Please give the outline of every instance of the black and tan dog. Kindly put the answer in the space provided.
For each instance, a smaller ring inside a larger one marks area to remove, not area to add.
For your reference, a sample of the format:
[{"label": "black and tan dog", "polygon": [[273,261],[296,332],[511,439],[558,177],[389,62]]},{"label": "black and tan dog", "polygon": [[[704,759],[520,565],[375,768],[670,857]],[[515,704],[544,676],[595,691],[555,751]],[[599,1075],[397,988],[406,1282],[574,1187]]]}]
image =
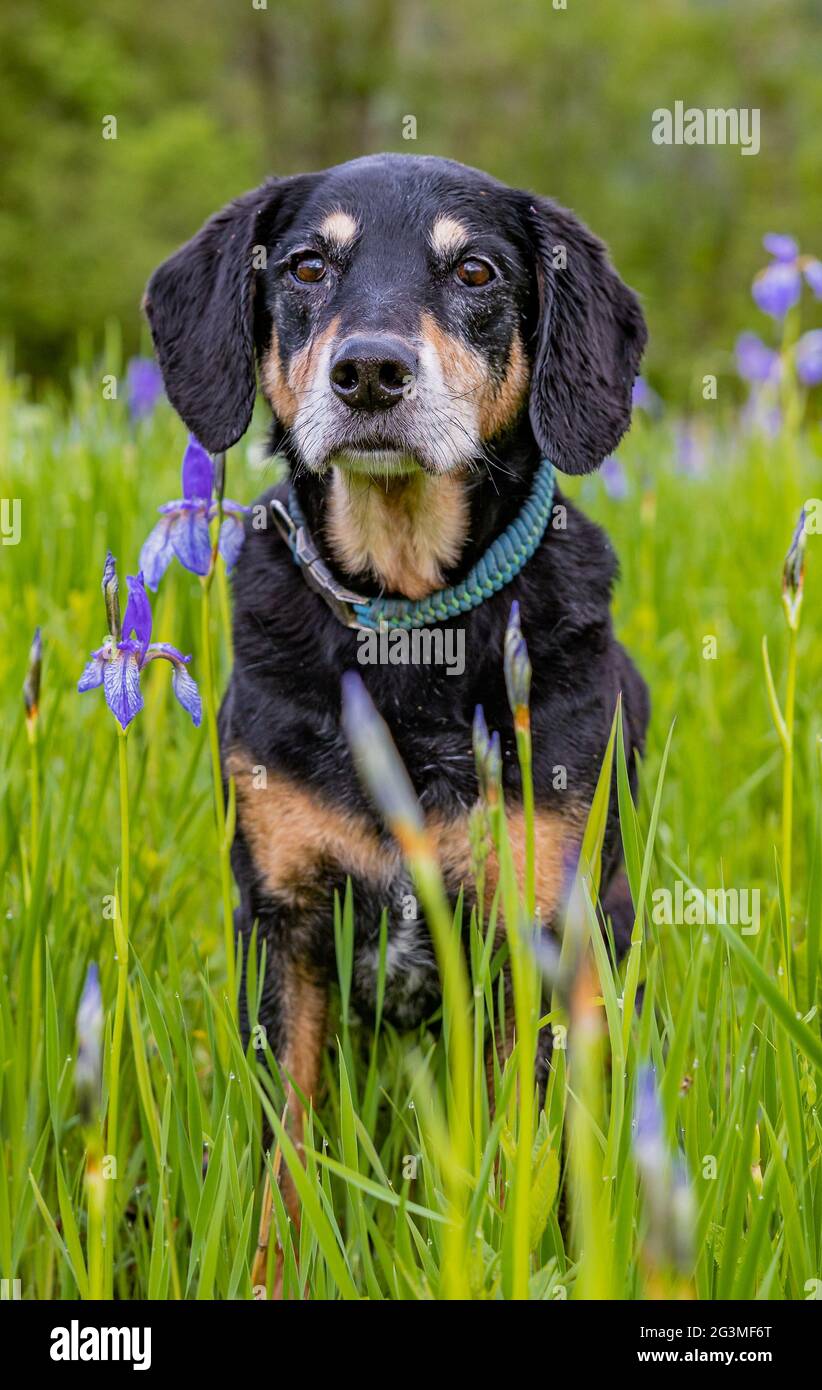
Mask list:
[{"label": "black and tan dog", "polygon": [[[617,562],[604,533],[555,493],[565,525],[548,525],[537,551],[512,581],[453,624],[464,630],[466,668],[457,678],[436,665],[359,665],[357,635],[331,588],[420,599],[460,580],[521,511],[542,458],[571,475],[594,470],[629,426],[632,388],[647,333],[637,301],[610,267],[601,243],[560,207],[448,160],[387,155],[366,158],[320,173],[273,180],[225,208],[152,276],[145,302],[169,397],[193,433],[212,452],[224,450],[246,432],[255,400],[256,370],[275,419],[273,446],[287,457],[297,503],[330,580],[324,593],[310,587],[276,526],[249,527],[235,578],[235,666],[220,718],[224,767],[236,780],[239,820],[232,858],[241,896],[238,925],[246,940],[255,922],[267,949],[261,1020],[289,1077],[309,1096],[314,1091],[323,1046],[328,982],[335,976],[332,895],[352,879],[356,922],[354,1002],[365,1013],[373,1006],[381,913],[388,910],[386,1016],[402,1027],[420,1022],[437,1004],[437,975],[426,925],[404,911],[411,886],[399,852],[361,793],[340,723],[340,675],[359,670],[409,769],[454,893],[469,874],[468,816],[477,794],[470,730],[477,703],[502,735],[504,776],[516,857],[525,853],[517,761],[502,672],[502,638],[513,599],[518,599],[533,667],[532,705],[537,811],[537,892],[543,923],[553,922],[565,860],[578,846],[618,694],[623,695],[629,762],[642,744],[649,710],[645,686],[613,635],[609,606]],[[613,806],[604,855],[605,900],[619,942],[631,914]],[[288,484],[265,496],[288,506]]]}]

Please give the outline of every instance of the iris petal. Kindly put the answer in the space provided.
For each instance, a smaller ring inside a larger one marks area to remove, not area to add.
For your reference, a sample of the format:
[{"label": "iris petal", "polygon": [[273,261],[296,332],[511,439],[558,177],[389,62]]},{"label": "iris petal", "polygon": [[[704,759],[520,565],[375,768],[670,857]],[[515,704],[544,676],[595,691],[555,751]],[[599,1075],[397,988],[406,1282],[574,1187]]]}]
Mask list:
[{"label": "iris petal", "polygon": [[214,471],[211,458],[196,438],[191,434],[183,457],[182,472],[183,491],[185,499],[210,501],[213,489]]},{"label": "iris petal", "polygon": [[151,415],[158,400],[163,393],[163,381],[159,368],[153,359],[141,358],[133,358],[128,362],[127,376],[128,408],[132,421],[138,421]]},{"label": "iris petal", "polygon": [[141,650],[145,652],[151,640],[152,622],[151,608],[146,592],[142,572],[137,576],[127,576],[128,598],[123,623],[123,635],[126,640],[134,633]]},{"label": "iris petal", "polygon": [[185,665],[181,663],[175,663],[172,681],[173,689],[176,697],[181,705],[190,716],[194,726],[199,728],[202,718],[202,706],[200,694],[197,685],[187,670]]},{"label": "iris petal", "polygon": [[106,662],[101,650],[92,654],[91,658],[85,667],[78,683],[78,692],[82,693],[100,686],[103,682]]},{"label": "iris petal", "polygon": [[799,253],[799,248],[795,239],[788,235],[771,233],[764,236],[763,243],[765,249],[779,262],[790,262],[795,261]]},{"label": "iris petal", "polygon": [[818,299],[822,299],[822,262],[815,258],[810,260],[805,264],[804,269],[805,278],[814,295]]},{"label": "iris petal", "polygon": [[219,535],[219,550],[224,560],[227,570],[231,571],[238,560],[244,541],[244,525],[242,516],[232,512],[224,516]]},{"label": "iris petal", "polygon": [[737,370],[742,379],[753,382],[763,382],[774,379],[779,376],[779,355],[775,350],[771,349],[754,333],[746,332],[739,335],[735,347]]},{"label": "iris petal", "polygon": [[810,387],[822,384],[822,330],[813,330],[803,335],[796,344],[795,357],[797,373],[803,385]]},{"label": "iris petal", "polygon": [[191,656],[185,656],[171,644],[163,642],[155,642],[150,645],[145,654],[143,664],[158,658],[162,658],[174,663],[186,663],[191,660]]},{"label": "iris petal", "polygon": [[169,660],[173,666],[172,686],[176,697],[181,705],[189,714],[195,727],[199,727],[202,716],[202,706],[200,694],[197,685],[186,669],[191,657],[182,655],[178,650],[168,643],[157,642],[151,645],[146,654],[146,661],[161,658]]},{"label": "iris petal", "polygon": [[188,509],[179,513],[171,522],[170,537],[174,552],[183,566],[191,572],[200,575],[207,575],[211,561],[211,545],[205,507]]},{"label": "iris petal", "polygon": [[174,555],[170,537],[171,521],[165,517],[157,523],[146,539],[141,550],[139,562],[147,587],[153,591],[157,590],[160,581]]},{"label": "iris petal", "polygon": [[795,265],[780,261],[774,261],[771,265],[759,274],[754,281],[752,288],[752,296],[758,307],[775,318],[782,319],[786,314],[799,300],[801,293],[801,275]]},{"label": "iris petal", "polygon": [[143,706],[143,700],[140,684],[140,663],[137,653],[132,650],[122,650],[118,647],[110,660],[105,664],[104,677],[104,687],[106,702],[124,730]]}]

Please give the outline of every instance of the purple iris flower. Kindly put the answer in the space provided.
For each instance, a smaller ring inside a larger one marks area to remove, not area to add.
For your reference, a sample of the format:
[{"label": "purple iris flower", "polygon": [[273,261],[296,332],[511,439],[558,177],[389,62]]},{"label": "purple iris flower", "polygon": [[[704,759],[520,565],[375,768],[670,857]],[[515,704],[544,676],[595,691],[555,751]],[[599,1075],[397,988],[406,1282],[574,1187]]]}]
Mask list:
[{"label": "purple iris flower", "polygon": [[681,1155],[670,1151],[666,1142],[664,1118],[652,1069],[646,1065],[640,1069],[637,1079],[634,1108],[633,1145],[635,1159],[643,1184],[647,1225],[646,1249],[654,1264],[671,1265],[683,1273],[689,1273],[693,1265],[692,1239],[695,1217],[693,1198]]},{"label": "purple iris flower", "polygon": [[173,666],[172,686],[178,701],[189,714],[196,728],[201,722],[202,707],[198,687],[185,667],[191,659],[167,643],[151,642],[152,614],[142,575],[127,577],[128,595],[124,618],[121,625],[114,556],[109,552],[104,570],[103,587],[109,624],[109,634],[99,649],[92,653],[78,684],[78,692],[84,692],[103,685],[106,702],[124,730],[143,706],[140,678],[145,665],[157,658],[168,660]]},{"label": "purple iris flower", "polygon": [[776,261],[787,262],[794,262],[799,256],[799,246],[795,239],[788,235],[768,233],[763,238],[763,245],[768,252]]},{"label": "purple iris flower", "polygon": [[810,387],[822,384],[822,330],[814,330],[804,334],[796,344],[795,357],[797,374],[803,385]]},{"label": "purple iris flower", "polygon": [[[214,481],[214,465],[212,459],[195,437],[191,435],[182,460],[182,498],[160,506],[161,519],[146,539],[140,554],[140,568],[149,589],[155,592],[162,577],[175,554],[186,570],[204,577],[210,569],[212,554],[209,524],[218,512],[218,503],[213,499]],[[218,540],[219,549],[229,572],[237,562],[244,538],[243,518],[249,508],[225,498],[222,502],[223,519]]]},{"label": "purple iris flower", "polygon": [[815,258],[806,258],[803,268],[806,281],[817,299],[822,299],[822,262]]},{"label": "purple iris flower", "polygon": [[782,319],[799,301],[801,293],[801,275],[795,262],[775,261],[756,276],[752,288],[752,295],[755,302],[762,311],[777,319]]},{"label": "purple iris flower", "polygon": [[504,640],[504,673],[510,707],[514,716],[516,729],[527,727],[530,688],[532,675],[527,646],[521,628],[519,602],[513,601]]},{"label": "purple iris flower", "polygon": [[607,495],[614,500],[624,500],[628,493],[628,483],[622,463],[617,456],[611,455],[604,460],[601,466],[601,475]]},{"label": "purple iris flower", "polygon": [[646,1065],[640,1068],[637,1080],[634,1109],[634,1126],[633,1145],[636,1158],[641,1169],[653,1172],[665,1164],[667,1157],[664,1135],[663,1115],[659,1101],[653,1070]]},{"label": "purple iris flower", "polygon": [[762,433],[769,437],[776,437],[781,428],[782,420],[774,388],[779,381],[782,371],[780,354],[766,345],[755,333],[744,332],[737,339],[735,349],[737,372],[742,379],[750,383],[750,395],[742,413],[742,421],[746,429]]},{"label": "purple iris flower", "polygon": [[128,363],[126,375],[128,407],[132,421],[136,422],[151,415],[164,390],[162,375],[156,363],[151,358],[132,358]]},{"label": "purple iris flower", "polygon": [[807,542],[806,525],[806,509],[802,507],[783,566],[783,599],[791,616],[795,620],[798,616],[803,594],[805,566],[805,554]]},{"label": "purple iris flower", "polygon": [[779,353],[769,347],[753,332],[744,332],[737,339],[735,348],[737,371],[740,377],[749,382],[762,383],[774,380],[779,377]]},{"label": "purple iris flower", "polygon": [[822,298],[822,262],[812,257],[800,255],[798,245],[794,238],[783,234],[768,234],[763,239],[763,245],[773,258],[772,262],[755,277],[752,288],[752,295],[758,307],[776,319],[782,319],[800,300],[803,274],[816,298]]},{"label": "purple iris flower", "polygon": [[498,801],[499,782],[501,775],[501,746],[498,732],[489,733],[482,705],[477,705],[473,723],[473,748],[480,794],[484,801],[489,805],[495,805]]}]

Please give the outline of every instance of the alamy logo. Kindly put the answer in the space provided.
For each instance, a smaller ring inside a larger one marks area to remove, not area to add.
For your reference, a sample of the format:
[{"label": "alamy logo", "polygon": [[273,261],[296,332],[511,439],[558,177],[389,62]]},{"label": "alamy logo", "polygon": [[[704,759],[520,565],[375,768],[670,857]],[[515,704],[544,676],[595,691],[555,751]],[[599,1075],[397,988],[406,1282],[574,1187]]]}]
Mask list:
[{"label": "alamy logo", "polygon": [[710,925],[718,922],[741,926],[741,935],[755,935],[759,932],[760,912],[760,889],[709,889],[703,892],[695,888],[685,887],[683,880],[676,880],[673,894],[668,888],[656,889],[652,895],[652,919],[656,925]]},{"label": "alamy logo", "polygon": [[686,108],[683,101],[675,101],[673,110],[659,107],[652,114],[652,141],[658,145],[725,145],[740,146],[742,156],[757,155],[760,149],[760,110],[756,108]]},{"label": "alamy logo", "polygon": [[148,1370],[151,1365],[151,1328],[121,1328],[85,1326],[81,1328],[78,1320],[72,1319],[68,1327],[59,1326],[52,1329],[50,1355],[52,1361],[132,1361],[132,1370],[139,1371]]},{"label": "alamy logo", "polygon": [[358,646],[357,659],[360,664],[425,665],[444,665],[448,675],[461,675],[465,669],[465,629],[420,627],[408,629],[398,628],[391,629],[383,622],[378,630],[362,631],[357,633]]}]

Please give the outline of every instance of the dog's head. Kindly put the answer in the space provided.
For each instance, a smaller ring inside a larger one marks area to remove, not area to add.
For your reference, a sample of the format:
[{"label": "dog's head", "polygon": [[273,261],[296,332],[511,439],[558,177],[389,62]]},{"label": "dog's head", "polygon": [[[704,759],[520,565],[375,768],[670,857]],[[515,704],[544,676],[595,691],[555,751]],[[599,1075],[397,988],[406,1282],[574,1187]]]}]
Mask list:
[{"label": "dog's head", "polygon": [[551,202],[502,185],[484,173],[438,158],[383,155],[353,161],[325,172],[271,181],[229,205],[154,273],[147,289],[146,307],[169,398],[193,433],[213,452],[225,449],[246,432],[256,391],[255,366],[293,462],[319,474],[333,464],[374,474],[460,471],[513,432],[529,428],[542,455],[569,474],[590,471],[614,448],[630,421],[631,392],[647,332],[637,300],[611,268],[602,246],[572,215]]}]

